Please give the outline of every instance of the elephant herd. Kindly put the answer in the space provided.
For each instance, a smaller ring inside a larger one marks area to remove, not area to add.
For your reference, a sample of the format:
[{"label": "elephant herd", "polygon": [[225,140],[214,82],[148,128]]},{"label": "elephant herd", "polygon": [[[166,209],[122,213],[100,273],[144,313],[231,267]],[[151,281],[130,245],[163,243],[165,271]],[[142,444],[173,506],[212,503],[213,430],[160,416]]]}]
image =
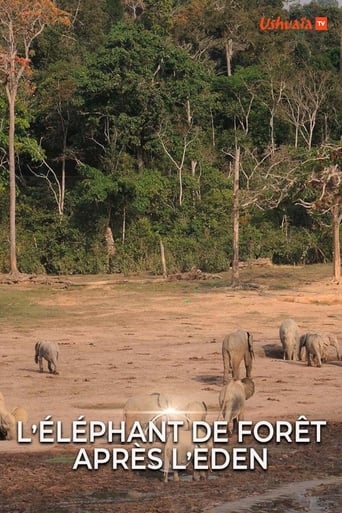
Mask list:
[{"label": "elephant herd", "polygon": [[[189,454],[193,454],[196,445],[191,438],[193,421],[206,421],[208,408],[204,401],[177,402],[161,393],[155,393],[133,396],[126,403],[123,410],[126,432],[129,432],[137,420],[144,429],[150,421],[157,425],[161,420],[183,420],[182,427],[179,433],[179,439],[177,443],[170,439],[166,441],[164,448],[164,481],[168,481],[168,473],[171,467],[171,457],[172,451],[176,446],[180,465],[183,460],[189,461]],[[223,386],[218,394],[219,417],[226,421],[228,430],[231,434],[238,421],[243,419],[245,403],[254,393],[255,387],[252,377],[252,368],[254,359],[253,336],[249,331],[238,330],[225,336],[222,343],[223,375]],[[327,360],[329,347],[335,347],[337,355],[340,360],[339,344],[336,336],[330,333],[320,332],[308,332],[301,335],[297,323],[292,319],[286,319],[281,324],[279,330],[279,336],[282,346],[284,360],[302,360],[303,353],[306,352],[307,365],[320,367]],[[15,438],[16,425],[19,420],[26,422],[27,414],[23,408],[16,408],[11,411],[6,408],[3,396],[0,392],[0,440]],[[56,342],[36,342],[34,360],[39,366],[39,370],[43,373],[43,360],[47,361],[49,373],[58,374],[57,367],[59,347]],[[243,361],[245,369],[245,377],[240,380],[240,366]],[[193,479],[208,477],[202,473],[198,476],[194,471]],[[178,472],[174,470],[173,477],[175,481],[179,479]],[[210,439],[205,444],[208,449],[211,443]]]},{"label": "elephant herd", "polygon": [[[182,427],[179,431],[179,438],[176,443],[169,435],[164,448],[164,481],[168,481],[168,474],[171,467],[171,456],[173,449],[177,448],[177,464],[182,465],[189,461],[189,454],[193,454],[195,448],[199,444],[192,441],[192,425],[194,421],[205,421],[207,414],[207,406],[204,401],[193,401],[186,404],[177,403],[172,399],[160,393],[154,393],[131,397],[126,403],[123,409],[126,432],[129,433],[135,422],[139,422],[142,428],[146,428],[149,422],[157,423],[161,420],[183,420]],[[224,365],[224,385],[219,394],[218,400],[220,412],[219,417],[226,421],[228,430],[231,433],[237,421],[243,418],[245,403],[254,393],[255,388],[251,375],[254,356],[252,335],[246,331],[240,330],[225,337],[222,346],[222,353]],[[239,380],[239,366],[244,359],[246,371],[246,377]],[[207,472],[193,472],[193,480],[207,478]],[[208,449],[213,445],[210,439],[202,445]],[[178,470],[174,469],[173,480],[179,480]],[[230,372],[233,379],[229,380]]]},{"label": "elephant herd", "polygon": [[296,322],[292,319],[287,319],[282,322],[279,331],[279,335],[283,349],[283,358],[287,360],[295,360],[298,356],[298,360],[302,360],[303,351],[306,351],[307,365],[311,367],[314,362],[319,367],[328,359],[328,351],[330,346],[335,348],[337,355],[337,359],[341,360],[341,355],[339,347],[339,343],[336,335],[325,332],[308,332],[300,336],[299,328]]},{"label": "elephant herd", "polygon": [[[134,427],[135,422],[139,422],[141,428],[146,429],[149,422],[159,425],[161,421],[182,421],[182,427],[179,431],[179,437],[176,443],[170,435],[164,447],[164,481],[168,480],[168,473],[171,466],[170,462],[173,449],[177,449],[177,465],[184,465],[189,461],[188,457],[199,444],[192,441],[192,426],[194,421],[205,421],[208,409],[205,401],[193,401],[183,404],[177,399],[172,398],[160,393],[153,393],[134,396],[127,401],[123,409],[126,433],[126,437]],[[254,383],[251,378],[247,377],[240,380],[232,380],[222,388],[219,395],[220,415],[227,422],[228,432],[232,432],[231,428],[243,415],[245,403],[254,393]],[[203,472],[194,472],[193,479],[205,478],[207,474]],[[213,445],[210,439],[199,446],[209,448]],[[178,472],[174,469],[173,480],[179,480]]]},{"label": "elephant herd", "polygon": [[[238,330],[224,337],[222,344],[223,374],[223,386],[219,393],[218,401],[219,407],[219,417],[226,421],[230,433],[238,421],[243,419],[245,403],[254,393],[255,387],[252,377],[252,369],[254,358],[253,337],[250,332],[243,330]],[[294,320],[286,319],[281,324],[279,330],[279,336],[282,346],[284,360],[302,360],[303,353],[306,351],[307,364],[311,367],[314,363],[318,368],[327,360],[329,346],[335,347],[337,354],[337,358],[340,359],[339,344],[336,335],[320,332],[316,333],[310,332],[301,335],[298,326]],[[130,398],[124,407],[124,419],[129,430],[134,421],[138,421],[143,425],[167,415],[167,418],[174,418],[175,413],[170,417],[167,412],[172,410],[173,404],[168,398],[158,393]],[[167,481],[170,467],[170,458],[171,450],[176,446],[181,459],[194,451],[195,444],[191,440],[191,426],[193,421],[206,420],[207,408],[206,403],[199,401],[194,401],[185,405],[178,412],[178,418],[186,419],[177,444],[168,439],[164,449],[164,481]],[[240,366],[243,361],[246,376],[240,380]],[[198,475],[194,472],[193,479],[197,479],[208,476],[204,473]],[[179,480],[178,472],[174,470],[173,479]]]}]

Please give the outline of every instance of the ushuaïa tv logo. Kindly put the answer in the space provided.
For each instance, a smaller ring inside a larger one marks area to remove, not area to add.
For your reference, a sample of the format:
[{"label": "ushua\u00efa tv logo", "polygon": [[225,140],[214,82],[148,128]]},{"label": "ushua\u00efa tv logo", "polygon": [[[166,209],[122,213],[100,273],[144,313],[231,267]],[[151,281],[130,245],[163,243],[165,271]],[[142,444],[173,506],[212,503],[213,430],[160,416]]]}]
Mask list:
[{"label": "ushua\u00efa tv logo", "polygon": [[328,17],[316,17],[314,23],[309,19],[305,17],[298,19],[284,20],[279,16],[275,18],[266,17],[262,16],[259,23],[260,30],[265,31],[269,31],[280,30],[284,31],[291,30],[313,30],[324,31],[328,30]]}]

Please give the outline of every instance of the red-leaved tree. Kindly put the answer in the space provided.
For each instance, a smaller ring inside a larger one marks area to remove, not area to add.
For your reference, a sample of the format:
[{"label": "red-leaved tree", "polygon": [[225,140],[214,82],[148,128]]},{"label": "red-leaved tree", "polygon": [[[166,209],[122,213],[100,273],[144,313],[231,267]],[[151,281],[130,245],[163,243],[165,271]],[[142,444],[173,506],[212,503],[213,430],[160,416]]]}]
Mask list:
[{"label": "red-leaved tree", "polygon": [[10,183],[10,273],[18,274],[16,250],[16,181],[15,158],[15,108],[19,85],[22,79],[30,70],[30,53],[33,41],[40,35],[46,26],[57,23],[68,24],[70,19],[67,13],[57,8],[51,0],[0,0],[0,75],[6,92],[9,114],[8,155],[8,163]]}]

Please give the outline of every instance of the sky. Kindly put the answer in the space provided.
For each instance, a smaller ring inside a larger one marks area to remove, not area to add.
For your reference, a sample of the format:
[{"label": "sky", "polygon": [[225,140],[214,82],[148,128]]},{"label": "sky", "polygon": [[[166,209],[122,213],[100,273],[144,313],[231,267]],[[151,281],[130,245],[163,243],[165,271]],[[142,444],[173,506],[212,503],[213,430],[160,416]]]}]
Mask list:
[{"label": "sky", "polygon": [[[311,2],[313,0],[298,0],[298,4],[299,3],[303,5],[303,4],[307,4]],[[338,0],[338,5],[341,6],[342,6],[342,0]]]}]

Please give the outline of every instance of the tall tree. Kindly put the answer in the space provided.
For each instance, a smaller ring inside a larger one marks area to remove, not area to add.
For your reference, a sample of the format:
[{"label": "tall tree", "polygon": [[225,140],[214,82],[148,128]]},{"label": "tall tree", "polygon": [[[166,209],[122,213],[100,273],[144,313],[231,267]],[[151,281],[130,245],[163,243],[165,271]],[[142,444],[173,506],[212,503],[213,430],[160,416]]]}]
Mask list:
[{"label": "tall tree", "polygon": [[68,14],[59,9],[49,0],[38,0],[33,3],[29,0],[0,0],[0,39],[2,43],[0,47],[0,71],[2,75],[7,98],[9,113],[9,137],[8,141],[10,188],[10,272],[18,273],[16,250],[16,182],[15,159],[15,124],[16,116],[15,109],[19,85],[25,73],[30,71],[30,52],[33,42],[42,32],[46,25],[57,23],[68,23]]},{"label": "tall tree", "polygon": [[322,109],[332,85],[332,77],[330,72],[320,70],[318,71],[308,66],[296,74],[293,79],[284,84],[282,95],[283,99],[283,108],[285,118],[295,127],[295,138],[294,145],[296,149],[300,142],[300,136],[309,150],[312,148],[314,132],[319,114]]},{"label": "tall tree", "polygon": [[342,148],[338,147],[332,153],[332,158],[330,163],[323,168],[313,172],[305,182],[306,194],[308,189],[312,199],[301,199],[297,202],[314,213],[317,212],[322,216],[322,214],[330,214],[333,237],[333,278],[338,284],[341,279],[341,260],[340,237],[340,227],[342,220],[342,171],[340,165],[342,161]]}]

